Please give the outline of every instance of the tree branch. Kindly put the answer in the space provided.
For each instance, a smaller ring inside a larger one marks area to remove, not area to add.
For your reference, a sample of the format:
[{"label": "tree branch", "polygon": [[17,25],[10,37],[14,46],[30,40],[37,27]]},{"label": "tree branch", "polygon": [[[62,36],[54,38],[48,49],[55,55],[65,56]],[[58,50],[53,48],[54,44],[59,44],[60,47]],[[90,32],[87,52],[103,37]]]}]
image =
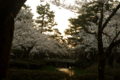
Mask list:
[{"label": "tree branch", "polygon": [[117,11],[120,7],[120,2],[119,4],[114,10],[112,13],[107,19],[103,25],[101,29],[102,32],[103,30],[106,26],[107,24]]},{"label": "tree branch", "polygon": [[103,17],[103,3],[101,3],[101,8],[100,6],[101,10],[101,13],[100,11],[101,16],[98,27],[100,29],[102,27]]},{"label": "tree branch", "polygon": [[120,33],[120,31],[119,31],[112,41],[111,44],[113,43]]},{"label": "tree branch", "polygon": [[102,32],[103,34],[110,38],[110,36],[106,33]]},{"label": "tree branch", "polygon": [[[118,36],[120,34],[120,30],[118,33],[114,38],[109,46],[106,51],[106,55],[105,53],[106,57],[105,60],[107,60],[107,59],[110,55],[113,48],[119,44],[120,44],[120,39],[116,41],[115,40]],[[114,43],[114,41],[115,41],[115,42]]]},{"label": "tree branch", "polygon": [[88,29],[84,27],[85,28],[81,28],[84,29],[85,32],[89,34],[94,34],[95,36],[96,32],[92,32],[88,30]]}]

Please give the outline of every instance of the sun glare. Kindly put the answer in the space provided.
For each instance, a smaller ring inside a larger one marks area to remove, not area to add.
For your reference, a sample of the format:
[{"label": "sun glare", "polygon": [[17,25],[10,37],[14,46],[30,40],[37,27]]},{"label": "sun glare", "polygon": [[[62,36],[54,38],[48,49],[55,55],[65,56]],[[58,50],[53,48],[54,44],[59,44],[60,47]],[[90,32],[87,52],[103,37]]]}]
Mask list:
[{"label": "sun glare", "polygon": [[[68,27],[69,23],[68,19],[71,17],[75,17],[76,15],[72,12],[68,10],[58,7],[49,3],[50,5],[51,11],[52,9],[55,13],[55,21],[59,24],[53,28],[58,28],[59,30],[62,34],[63,35],[64,35],[64,31],[66,28],[70,28]],[[40,1],[41,0],[37,0],[31,1],[33,0],[27,0],[25,4],[29,5],[30,7],[31,5],[32,12],[34,15],[33,19],[36,19],[37,16],[39,16],[36,12],[36,6],[40,4],[41,4]],[[46,3],[47,2],[42,2],[42,4]]]}]

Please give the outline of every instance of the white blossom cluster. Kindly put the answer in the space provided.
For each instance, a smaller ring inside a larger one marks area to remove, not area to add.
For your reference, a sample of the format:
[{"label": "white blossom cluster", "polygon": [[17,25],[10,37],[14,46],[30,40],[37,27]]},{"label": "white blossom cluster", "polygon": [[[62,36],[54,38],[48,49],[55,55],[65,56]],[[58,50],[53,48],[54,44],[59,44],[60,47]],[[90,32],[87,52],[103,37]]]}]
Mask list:
[{"label": "white blossom cluster", "polygon": [[[103,41],[103,47],[106,48],[108,47],[113,40],[116,35],[117,35],[120,30],[120,24],[119,19],[120,21],[120,15],[119,17],[120,13],[120,10],[117,11],[117,12],[113,17],[108,23],[104,30],[103,31],[102,39]],[[83,40],[83,44],[82,44],[75,48],[79,48],[77,47],[81,48],[84,47],[86,52],[90,51],[91,47],[92,48],[97,50],[97,37],[98,25],[92,22],[88,22],[92,25],[85,26],[88,30],[90,32],[95,34],[86,33],[86,31],[85,31],[82,29],[81,29],[79,34],[77,35],[81,36],[81,37]],[[104,24],[106,20],[109,16],[111,13],[112,12],[108,12],[108,11],[104,13],[104,15],[103,24],[102,25]],[[120,35],[119,35],[116,40],[119,40],[120,39]]]},{"label": "white blossom cluster", "polygon": [[13,43],[13,49],[22,49],[22,47],[26,48],[27,49],[29,47],[33,46],[32,50],[29,52],[33,53],[33,52],[37,53],[41,51],[44,52],[49,52],[59,54],[67,54],[67,49],[61,44],[57,41],[56,41],[49,36],[50,35],[41,34],[39,30],[35,29],[34,26],[33,20],[32,18],[33,16],[30,10],[21,9],[15,20],[15,29]]}]

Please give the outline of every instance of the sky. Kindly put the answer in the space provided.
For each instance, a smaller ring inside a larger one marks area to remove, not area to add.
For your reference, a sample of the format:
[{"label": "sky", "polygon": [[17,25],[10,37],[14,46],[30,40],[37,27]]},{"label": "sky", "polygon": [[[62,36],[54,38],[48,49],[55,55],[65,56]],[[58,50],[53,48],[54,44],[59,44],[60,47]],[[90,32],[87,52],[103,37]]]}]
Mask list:
[{"label": "sky", "polygon": [[[49,3],[50,5],[51,11],[52,9],[55,13],[55,21],[59,24],[53,28],[58,28],[59,30],[62,34],[63,35],[64,35],[64,31],[66,28],[70,28],[68,27],[69,23],[68,19],[71,17],[75,17],[75,13],[72,12],[68,10],[61,8],[61,9],[58,7]],[[36,19],[37,16],[39,16],[36,12],[36,5],[37,7],[40,3],[40,0],[33,0],[35,1],[31,0],[27,0],[25,4],[29,5],[30,7],[31,5],[32,12],[34,15],[33,19]]]}]

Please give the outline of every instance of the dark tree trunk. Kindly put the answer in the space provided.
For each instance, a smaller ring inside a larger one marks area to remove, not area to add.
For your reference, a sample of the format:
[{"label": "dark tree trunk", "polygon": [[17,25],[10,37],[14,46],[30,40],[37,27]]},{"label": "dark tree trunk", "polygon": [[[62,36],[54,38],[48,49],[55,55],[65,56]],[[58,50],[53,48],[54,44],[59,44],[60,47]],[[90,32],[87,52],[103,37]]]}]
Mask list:
[{"label": "dark tree trunk", "polygon": [[101,16],[98,27],[98,34],[97,38],[98,42],[98,75],[97,80],[105,80],[104,74],[105,70],[104,71],[105,67],[105,57],[103,49],[103,45],[102,36],[102,30],[101,30],[103,19],[103,3],[100,3],[100,5],[101,13],[100,11],[101,15],[100,13]]},{"label": "dark tree trunk", "polygon": [[[104,57],[103,54],[98,54],[99,58],[98,56],[98,80],[105,80],[104,74],[105,72],[105,60],[102,58]],[[98,51],[98,53],[99,53],[99,52]]]},{"label": "dark tree trunk", "polygon": [[35,46],[28,47],[28,49],[26,49],[26,48],[22,46],[21,45],[22,49],[24,49],[24,52],[22,58],[30,59],[28,58],[30,58],[29,55],[30,57],[30,52],[33,48]]},{"label": "dark tree trunk", "polygon": [[105,57],[104,59],[105,55],[104,57],[103,47],[102,38],[102,34],[97,34],[99,35],[98,40],[98,80],[105,80],[104,76],[105,68]]},{"label": "dark tree trunk", "polygon": [[7,75],[8,67],[9,63],[9,59],[11,48],[13,36],[14,28],[14,19],[12,15],[9,15],[4,23],[5,24],[1,26],[0,24],[0,80],[5,79]]},{"label": "dark tree trunk", "polygon": [[8,68],[9,63],[9,59],[10,55],[12,42],[14,29],[14,19],[21,7],[24,3],[26,0],[0,0],[0,80],[4,80],[2,79],[6,80]]}]

